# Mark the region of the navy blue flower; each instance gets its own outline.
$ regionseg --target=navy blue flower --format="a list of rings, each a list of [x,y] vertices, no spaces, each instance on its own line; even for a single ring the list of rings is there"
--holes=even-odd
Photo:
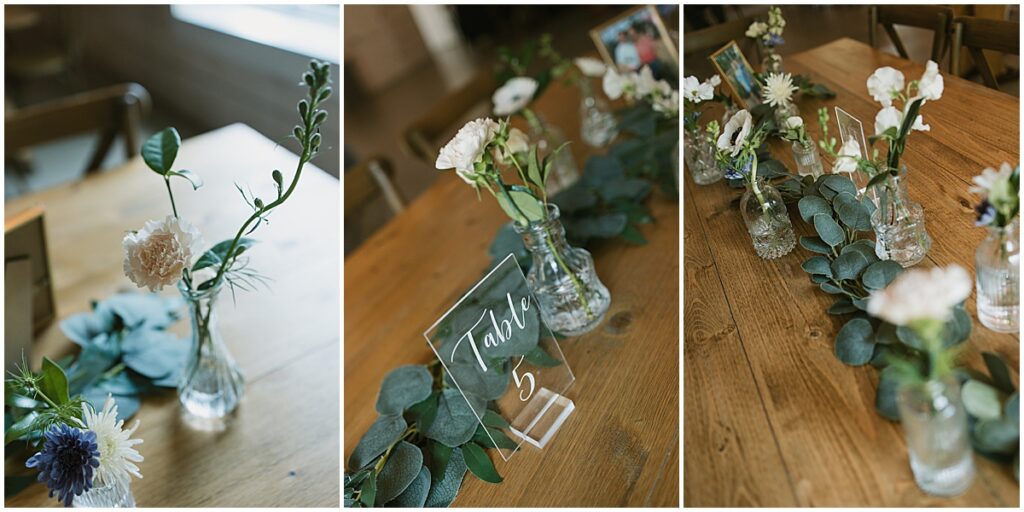
[[[53,426],[46,432],[43,450],[32,456],[26,463],[26,467],[39,469],[38,481],[45,483],[50,488],[49,496],[53,497],[55,492],[66,507],[70,506],[74,497],[80,495],[92,487],[94,469],[99,466],[99,452],[95,433],[61,424]]]
[[[770,34],[767,41],[764,44],[769,47],[773,47],[778,46],[784,44],[784,39],[780,35],[774,34]]]
[[[741,169],[737,169],[738,160],[731,163],[728,167],[724,175],[725,178],[731,180],[742,179],[750,173],[752,165],[752,158],[748,158]]]
[[[997,213],[995,207],[989,203],[987,199],[984,200],[975,207],[975,211],[977,215],[975,223],[976,226],[985,226],[991,224],[995,218]]]

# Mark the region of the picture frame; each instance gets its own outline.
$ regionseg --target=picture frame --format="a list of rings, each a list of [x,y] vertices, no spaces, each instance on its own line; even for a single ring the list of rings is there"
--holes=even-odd
[[[735,40],[731,40],[729,43],[714,52],[709,59],[721,77],[723,83],[728,89],[734,101],[739,105],[748,110],[761,104],[757,90],[758,86],[755,72]]]
[[[56,317],[57,311],[52,282],[52,277],[46,240],[44,210],[42,206],[35,206],[5,219],[5,263],[27,260],[30,264],[31,302],[31,312],[33,329],[36,334],[46,328]]]
[[[605,63],[620,73],[637,72],[645,65],[650,67],[655,79],[665,79],[672,83],[678,83],[679,57],[678,48],[656,6],[648,5],[634,7],[590,30],[589,34]]]

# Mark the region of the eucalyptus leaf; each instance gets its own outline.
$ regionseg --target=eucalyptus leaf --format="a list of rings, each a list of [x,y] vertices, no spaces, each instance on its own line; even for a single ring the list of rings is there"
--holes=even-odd
[[[858,252],[853,251],[841,254],[832,262],[832,270],[833,274],[837,280],[855,280],[868,265],[867,260]]]
[[[823,291],[829,294],[839,294],[844,293],[842,289],[829,282],[822,282],[819,286]]]
[[[813,224],[818,235],[825,243],[834,248],[845,241],[845,234],[841,228],[830,215],[818,214],[813,217]]]
[[[362,437],[350,456],[348,463],[350,469],[360,469],[371,463],[390,446],[400,439],[407,427],[405,419],[400,415],[391,415],[387,416],[379,416],[376,420]]]
[[[457,495],[467,470],[466,464],[460,448],[454,448],[451,452],[450,458],[448,463],[441,478],[434,477],[432,485],[425,504],[426,507],[447,507],[453,502]]]
[[[852,301],[847,297],[840,297],[828,308],[827,313],[833,315],[840,315],[852,313],[859,311],[857,307],[853,305]]]
[[[584,181],[580,180],[575,183],[571,186],[561,191],[551,198],[551,202],[557,205],[563,214],[585,210],[594,207],[598,201],[598,195]]]
[[[815,215],[820,214],[831,215],[832,208],[823,198],[816,196],[805,196],[798,201],[798,209],[803,220],[808,223],[812,223]]]
[[[387,503],[398,496],[407,489],[420,474],[423,467],[423,456],[421,450],[410,442],[400,441],[390,452],[384,465],[377,477],[377,501],[381,503]]]
[[[899,421],[898,397],[900,386],[900,381],[897,368],[889,366],[883,369],[879,375],[879,382],[876,394],[875,406],[880,415],[892,421]]]
[[[373,507],[376,502],[376,478],[367,478],[360,488],[360,501],[364,507]]]
[[[123,360],[127,367],[151,379],[157,379],[180,372],[186,361],[191,347],[189,343],[165,331],[146,329],[137,329],[126,334],[122,342]]]
[[[840,360],[848,365],[857,366],[868,363],[871,359],[874,351],[873,329],[869,320],[862,318],[854,318],[846,323],[837,334],[835,342],[835,353]]]
[[[384,506],[390,507],[417,508],[423,507],[425,503],[431,487],[431,478],[429,470],[425,467],[421,466],[418,474],[405,490],[393,500]]]
[[[487,401],[499,399],[505,392],[510,380],[510,374],[498,365],[488,365],[488,371],[482,371],[476,363],[466,364],[457,362],[448,365],[448,371],[445,377],[449,384],[453,385],[457,383],[457,387],[464,392],[473,394]],[[507,366],[507,358],[501,358],[501,367]]]
[[[994,420],[999,419],[1002,415],[1002,407],[998,391],[990,386],[977,380],[968,380],[964,385],[961,392],[961,398],[968,413],[973,416],[985,420]]]
[[[1008,365],[999,355],[991,352],[982,352],[984,362],[997,388],[1006,393],[1012,393],[1015,389]]]
[[[376,411],[383,415],[401,414],[407,408],[428,398],[431,393],[432,376],[425,366],[419,365],[405,365],[397,368],[388,373],[383,380],[376,404]]]
[[[972,440],[975,446],[985,452],[1006,455],[1017,452],[1019,443],[1019,425],[1005,418],[999,419],[979,419],[974,425]]]
[[[184,306],[184,301],[179,297],[171,299],[162,297],[154,293],[118,293],[103,301],[101,309],[107,309],[120,318],[125,326],[134,329],[146,328],[151,329],[165,329],[178,320],[180,311]]]
[[[835,197],[833,205],[842,223],[852,229],[859,231],[871,231],[872,227],[870,216],[870,212],[856,199],[855,195],[848,192],[842,192]]]
[[[439,400],[438,413],[432,425],[423,432],[426,437],[442,443],[453,448],[462,445],[471,439],[478,423],[477,417],[474,410],[483,410],[485,406],[482,400],[472,407],[458,390],[449,388],[443,391]]]
[[[829,189],[833,191],[837,194],[847,193],[856,196],[858,192],[857,188],[850,178],[837,174],[829,174],[822,177],[821,186]]]
[[[902,266],[897,262],[890,260],[885,260],[873,263],[866,268],[861,279],[863,285],[870,290],[881,290],[888,286],[903,270]]]
[[[561,365],[562,362],[549,354],[545,349],[538,345],[525,354],[525,360],[536,366],[544,368],[555,367]]]
[[[95,411],[101,411],[109,395],[113,395],[117,408],[117,420],[127,420],[136,413],[142,404],[139,396],[135,394],[114,394],[102,386],[97,385],[85,389],[81,392],[81,396],[90,404]]]
[[[804,271],[810,274],[823,275],[831,278],[833,274],[829,260],[823,256],[815,256],[806,260],[805,260],[801,266]]]
[[[829,255],[832,254],[832,248],[827,244],[818,236],[801,236],[799,241],[801,246],[812,252]]]

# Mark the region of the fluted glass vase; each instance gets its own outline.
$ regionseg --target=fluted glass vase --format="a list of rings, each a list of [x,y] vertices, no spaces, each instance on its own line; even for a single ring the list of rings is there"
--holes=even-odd
[[[684,157],[686,165],[694,182],[699,185],[707,185],[721,180],[725,172],[715,159],[715,146],[705,137],[687,133],[684,138],[685,146]]]
[[[988,234],[978,247],[975,256],[977,307],[978,316],[981,323],[988,328],[998,332],[1019,332],[1019,218],[1015,218],[1007,227],[990,227]]]
[[[220,334],[217,322],[217,301],[222,285],[215,286],[203,291],[190,291],[182,283],[179,288],[186,301],[190,313],[192,330],[192,342],[191,351],[178,386],[179,400],[183,408],[191,417],[201,420],[219,420],[224,418],[236,408],[244,392],[244,379]]]
[[[566,336],[577,336],[593,330],[603,319],[610,305],[610,294],[597,275],[592,257],[589,252],[581,248],[571,247],[565,239],[565,230],[559,219],[559,211],[556,205],[548,205],[548,219],[530,223],[525,226],[514,224],[516,230],[521,236],[532,257],[532,265],[527,276],[527,284],[539,303],[542,320],[553,331]]]
[[[136,508],[135,500],[129,484],[114,482],[92,487],[87,491],[73,498],[72,506],[76,508]]]
[[[931,239],[926,229],[923,207],[909,198],[904,178],[907,169],[903,166],[898,176],[890,176],[886,181],[870,188],[876,208],[872,215],[871,220],[876,236],[875,250],[878,257],[883,260],[892,260],[907,268],[923,260],[931,245]]]
[[[804,145],[798,141],[792,142],[792,149],[797,168],[798,175],[803,176],[811,176],[816,179],[824,173],[824,170],[817,147],[813,139],[808,136],[808,145]]]
[[[966,414],[960,395],[960,387],[955,375],[918,383],[904,385],[899,392],[897,402],[909,452],[910,465],[918,486],[928,494],[945,497],[955,496],[967,491],[974,477],[975,470]]]
[[[775,259],[791,252],[795,248],[796,238],[786,207],[778,190],[761,178],[757,178],[753,183],[747,183],[747,189],[741,199],[740,210],[758,256],[764,259]]]
[[[612,142],[618,134],[617,120],[606,102],[594,94],[588,80],[583,80],[581,84],[582,97],[580,107],[581,123],[580,127],[581,137],[585,143],[594,148],[603,148]]]
[[[541,117],[529,109],[523,109],[523,113],[529,124],[530,130],[529,137],[531,141],[536,144],[538,154],[548,154],[561,146],[567,140],[563,133],[555,126],[548,123]],[[546,184],[547,194],[551,196],[575,183],[581,176],[570,148],[566,145],[554,158],[551,173],[548,177]]]

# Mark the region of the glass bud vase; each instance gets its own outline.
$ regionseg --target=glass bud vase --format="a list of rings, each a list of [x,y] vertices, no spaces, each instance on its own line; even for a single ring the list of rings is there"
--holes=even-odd
[[[783,69],[782,65],[783,61],[781,56],[773,51],[775,50],[768,50],[765,56],[762,60],[761,66],[762,66],[763,73],[782,73]]]
[[[774,108],[774,119],[777,127],[780,131],[786,125],[786,121],[791,117],[795,116],[799,116],[799,110],[795,103],[789,102]]]
[[[551,196],[575,183],[579,179],[580,173],[577,166],[570,148],[566,146],[554,157],[552,169],[546,184],[547,194]],[[530,127],[529,139],[537,145],[538,154],[547,154],[561,146],[567,139],[558,128],[546,122],[539,116],[527,108],[522,111],[527,119]]]
[[[717,182],[722,179],[724,172],[715,159],[715,146],[704,137],[687,135],[685,137],[685,144],[684,157],[686,165],[689,170],[694,182],[698,185],[705,185]]]
[[[741,197],[740,210],[758,256],[764,259],[774,259],[790,253],[795,247],[796,237],[780,192],[761,178],[757,178],[753,184],[748,183],[746,193]]]
[[[527,284],[539,303],[542,320],[552,331],[568,336],[578,336],[593,330],[602,320],[610,305],[610,294],[597,275],[592,257],[586,250],[569,246],[565,239],[565,231],[559,219],[559,211],[556,205],[548,205],[548,219],[530,223],[526,226],[514,225],[532,256],[532,265],[527,276]]]
[[[954,375],[943,378],[905,385],[899,391],[897,402],[909,452],[910,463],[917,485],[928,494],[944,497],[956,496],[966,491],[972,482],[975,473],[966,412],[960,398],[960,387]]]
[[[871,188],[876,208],[871,217],[871,221],[876,235],[875,251],[878,257],[883,260],[893,260],[905,268],[920,262],[931,247],[931,239],[926,229],[923,208],[917,203],[910,200],[903,177],[907,173],[904,166],[900,172],[900,176],[890,176],[888,180]]]
[[[990,227],[988,234],[978,247],[975,254],[976,287],[977,295],[977,311],[980,322],[989,329],[999,332],[1019,332],[1019,218],[1015,218],[1007,227]]]
[[[607,146],[618,134],[617,122],[607,103],[592,93],[589,86],[581,87],[583,94],[580,107],[581,123],[581,136],[584,142],[594,148],[601,148]]]
[[[799,176],[812,176],[816,179],[824,173],[824,170],[817,147],[814,141],[808,137],[809,145],[806,147],[798,141],[792,142],[792,149]]]
[[[201,424],[206,421],[215,421],[223,419],[237,407],[244,392],[244,379],[218,331],[216,303],[222,284],[203,291],[190,291],[180,283],[179,288],[186,301],[191,316],[192,336],[191,351],[178,385],[178,398],[185,412]]]
[[[136,508],[135,500],[129,484],[114,482],[95,486],[80,495],[74,497],[72,501],[72,506],[76,508]]]

